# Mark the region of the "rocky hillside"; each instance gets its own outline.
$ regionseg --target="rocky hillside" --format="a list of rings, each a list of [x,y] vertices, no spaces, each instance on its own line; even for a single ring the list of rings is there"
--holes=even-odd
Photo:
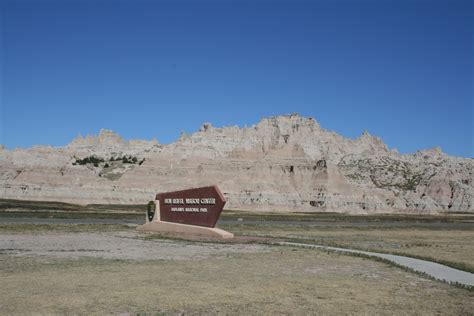
[[[86,204],[93,203],[146,203],[158,192],[215,184],[219,186],[228,200],[227,208],[269,211],[287,210],[308,211],[331,211],[355,213],[396,212],[436,213],[441,212],[474,212],[474,159],[450,157],[437,148],[403,155],[386,147],[382,140],[365,132],[355,141],[323,129],[314,119],[293,115],[264,118],[256,125],[246,128],[233,127],[215,128],[207,122],[194,134],[181,136],[180,140],[168,145],[161,145],[157,141],[125,140],[111,131],[102,130],[98,136],[78,137],[65,147],[35,147],[27,149],[7,150],[0,146],[0,197],[33,200],[51,200]]]

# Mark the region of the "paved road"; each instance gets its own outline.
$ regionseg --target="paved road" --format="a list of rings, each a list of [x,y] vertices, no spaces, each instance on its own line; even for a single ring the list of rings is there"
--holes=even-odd
[[[429,228],[434,229],[445,228],[467,229],[474,228],[474,223],[466,222],[401,222],[397,221],[377,222],[327,221],[277,221],[245,220],[241,221],[237,220],[219,220],[218,225],[239,225],[243,224],[256,225],[285,225],[296,226],[319,227],[346,227],[375,228],[380,227],[401,228],[405,227],[416,228]],[[139,219],[103,219],[91,218],[75,219],[45,218],[23,218],[5,217],[0,219],[0,224],[107,224],[140,225],[145,222],[144,217]]]
[[[145,221],[145,219],[98,219],[70,219],[48,218],[0,218],[0,224],[113,224],[117,225],[124,224],[122,225],[133,224],[143,224]]]
[[[429,228],[433,229],[446,228],[455,228],[457,229],[474,228],[474,222],[450,222],[408,221],[343,221],[338,220],[334,221],[292,221],[270,220],[245,220],[241,221],[235,220],[219,220],[218,224],[234,225],[245,224],[254,224],[259,225],[263,224],[270,225],[286,225],[297,226],[320,227],[347,227],[370,228],[378,228],[382,227],[397,228],[402,228],[406,227],[415,228]]]
[[[438,280],[444,281],[450,283],[458,283],[470,286],[474,286],[474,274],[429,261],[402,256],[372,252],[363,251],[350,249],[309,244],[289,242],[277,242],[276,244],[281,245],[302,247],[327,250],[338,252],[347,253],[363,254],[367,256],[380,258],[388,260],[398,265],[403,266],[418,272],[422,272],[427,274]]]

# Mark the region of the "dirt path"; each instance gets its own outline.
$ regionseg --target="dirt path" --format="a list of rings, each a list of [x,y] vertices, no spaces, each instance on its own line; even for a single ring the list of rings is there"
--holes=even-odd
[[[289,242],[277,242],[276,244],[281,245],[294,246],[319,249],[328,250],[337,252],[359,254],[365,255],[371,257],[375,257],[388,260],[398,265],[403,266],[415,271],[424,273],[436,279],[449,283],[457,283],[470,286],[474,286],[474,274],[456,269],[447,266],[432,262],[403,256],[364,251],[342,248],[308,244]]]

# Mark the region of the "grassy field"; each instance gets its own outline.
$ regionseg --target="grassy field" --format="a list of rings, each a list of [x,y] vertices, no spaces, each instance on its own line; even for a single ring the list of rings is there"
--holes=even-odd
[[[44,245],[51,248],[51,255],[35,255],[31,250],[22,250],[22,244],[13,244],[10,249],[0,249],[0,314],[58,313],[91,314],[117,313],[212,314],[379,314],[446,314],[471,315],[474,308],[474,292],[432,280],[381,262],[360,258],[314,250],[267,246],[269,251],[253,253],[229,253],[197,259],[152,259],[142,260],[108,259],[97,256],[81,256],[74,258],[52,256],[53,252],[70,251],[57,249],[58,244]],[[360,216],[327,213],[270,213],[260,214],[237,211],[224,211],[219,227],[232,232],[237,236],[266,237],[253,243],[283,240],[400,254],[436,261],[474,273],[474,217],[469,214],[456,214],[436,216],[422,215],[382,215]],[[82,237],[92,235],[109,237],[135,233],[134,225],[65,223],[15,224],[2,223],[2,219],[12,218],[117,219],[144,219],[145,206],[78,206],[69,204],[45,202],[27,204],[18,201],[0,200],[0,238],[11,239],[15,236],[29,240],[37,235]],[[156,242],[156,246],[166,243],[179,250],[190,245],[215,249],[220,243],[193,241],[138,234],[133,239],[140,243]]]
[[[474,213],[445,213],[436,215],[426,214],[377,214],[359,215],[329,212],[256,212],[233,210],[225,210],[221,215],[220,219],[227,220],[236,220],[240,219],[244,221],[267,221],[272,222],[276,221],[303,222],[308,222],[315,221],[325,223],[337,222],[342,223],[348,222],[357,223],[382,223],[386,222],[401,223],[452,223],[467,222],[474,223]]]
[[[270,251],[253,254],[236,254],[200,260],[106,260],[86,257],[74,260],[56,258],[0,255],[0,275],[2,282],[0,289],[0,311],[2,315],[35,313],[88,314],[122,313],[209,314],[371,314],[384,315],[407,314],[446,314],[469,315],[474,308],[474,293],[442,283],[430,280],[385,264],[365,259],[308,250],[273,247]]]
[[[370,251],[405,255],[434,261],[467,271],[474,272],[474,229],[464,229],[451,228],[439,229],[421,228],[378,227],[358,227],[354,228],[348,227],[312,227],[295,225],[269,224],[258,225],[250,224],[242,224],[238,225],[222,225],[222,229],[227,229],[239,235],[275,237],[286,240]]]
[[[331,213],[290,213],[286,212],[262,213],[226,210],[222,213],[220,227],[241,236],[262,236],[294,241],[405,255],[443,263],[467,271],[474,272],[474,214],[413,215],[396,214],[355,215]],[[85,206],[56,202],[23,201],[0,199],[0,227],[2,218],[12,218],[81,219],[120,219],[138,222],[143,219],[146,205],[89,205]],[[93,228],[109,230],[114,229],[110,225],[88,225]],[[87,226],[74,225],[69,228],[77,232]],[[42,230],[41,226],[29,229]],[[56,229],[53,224],[48,229]],[[3,229],[15,229],[11,227],[3,227]]]

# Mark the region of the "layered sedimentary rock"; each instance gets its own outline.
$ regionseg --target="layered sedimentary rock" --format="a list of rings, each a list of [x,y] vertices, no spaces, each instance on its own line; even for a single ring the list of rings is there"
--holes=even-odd
[[[184,135],[176,142],[166,145],[153,141],[126,141],[112,131],[102,130],[98,136],[78,137],[67,146],[59,148],[39,147],[12,150],[0,149],[0,195],[4,198],[63,201],[83,204],[98,203],[121,203],[130,204],[147,203],[156,193],[217,184],[228,200],[225,208],[270,211],[288,210],[305,211],[331,211],[357,213],[386,212],[405,212],[428,213],[461,211],[474,213],[474,159],[447,156],[439,148],[401,155],[397,151],[388,149],[381,139],[365,133],[354,141],[324,129],[313,119],[294,114],[264,119],[254,126],[246,128],[233,127],[215,128],[207,122],[193,135]]]

